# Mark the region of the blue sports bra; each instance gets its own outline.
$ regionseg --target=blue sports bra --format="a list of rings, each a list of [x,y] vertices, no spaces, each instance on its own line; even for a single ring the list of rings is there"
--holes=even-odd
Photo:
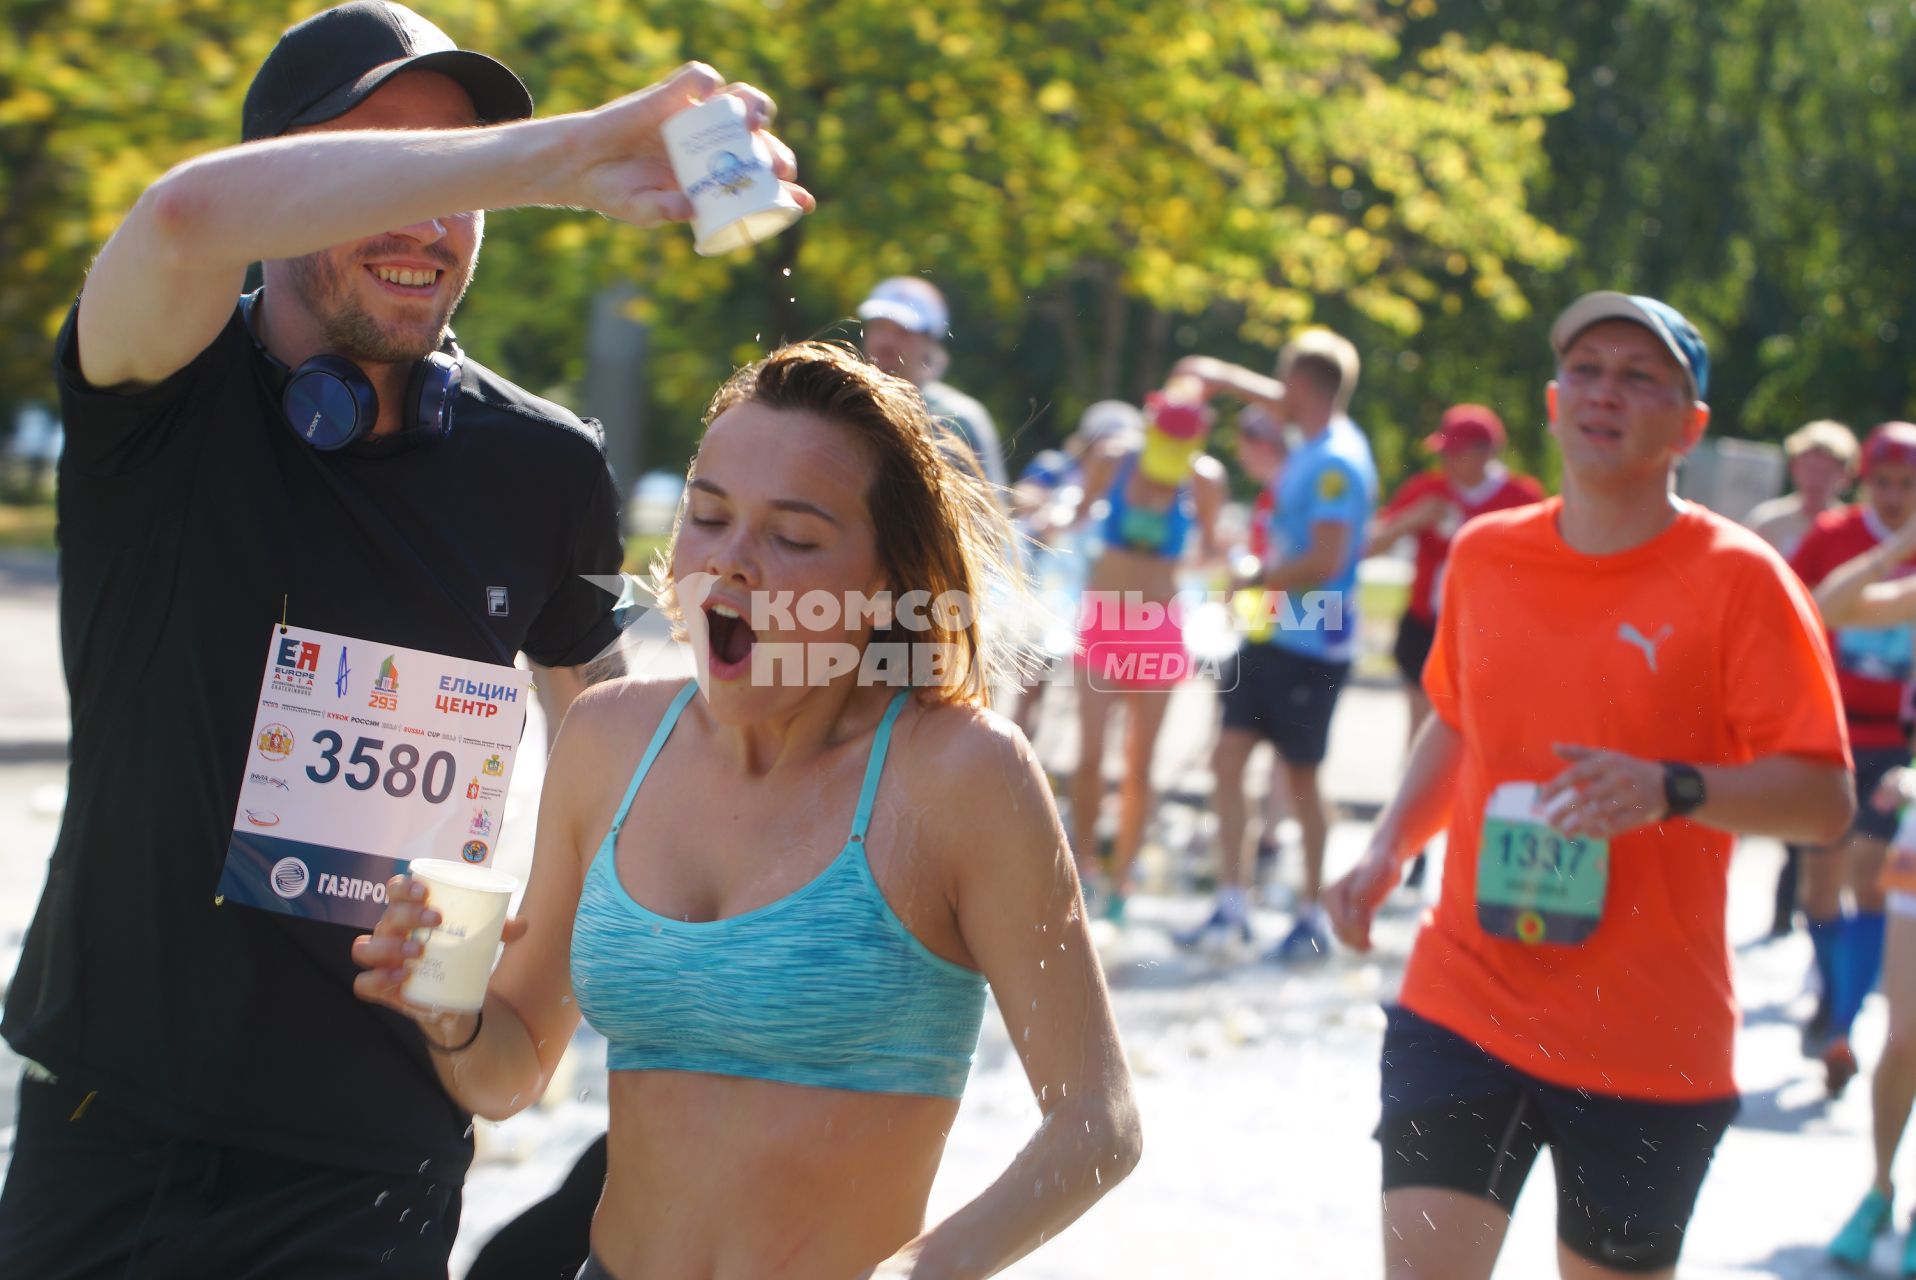
[[[848,842],[831,864],[807,885],[763,907],[717,921],[687,922],[662,916],[635,902],[618,879],[614,846],[637,791],[697,686],[688,681],[657,728],[585,878],[571,949],[572,986],[582,1015],[608,1040],[610,1070],[670,1070],[773,1080],[825,1088],[957,1098],[962,1094],[982,1022],[986,984],[981,974],[939,957],[925,947],[891,909],[870,871],[863,844],[891,733],[909,691],[897,692],[876,730]]]
[[[1138,454],[1133,453],[1120,464],[1106,497],[1108,508],[1101,529],[1104,544],[1172,559],[1181,558],[1194,521],[1192,489],[1188,482],[1179,486],[1167,508],[1156,510],[1133,507],[1126,502],[1125,491],[1138,465]]]

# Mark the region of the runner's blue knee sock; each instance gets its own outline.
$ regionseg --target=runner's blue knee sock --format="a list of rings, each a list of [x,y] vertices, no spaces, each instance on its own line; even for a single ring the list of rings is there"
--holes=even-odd
[[[1808,919],[1807,928],[1813,949],[1815,967],[1820,981],[1822,999],[1827,1006],[1833,1007],[1840,985],[1837,974],[1840,940],[1843,930],[1844,919],[1840,916],[1829,920]]]
[[[1841,952],[1838,963],[1842,974],[1838,997],[1833,997],[1831,1008],[1831,1031],[1833,1035],[1848,1036],[1866,998],[1874,988],[1880,974],[1884,941],[1884,914],[1875,912],[1856,914],[1845,919],[1840,942]]]

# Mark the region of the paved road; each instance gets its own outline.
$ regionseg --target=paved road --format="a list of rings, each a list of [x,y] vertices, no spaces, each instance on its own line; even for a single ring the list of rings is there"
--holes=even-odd
[[[54,560],[50,555],[28,552],[0,551],[0,734],[0,762],[63,760],[67,707],[54,610],[56,587]]]
[[[1418,909],[1408,898],[1389,907],[1373,957],[1342,955],[1310,974],[1287,974],[1239,954],[1185,956],[1168,943],[1168,930],[1199,918],[1206,904],[1187,887],[1203,867],[1193,859],[1195,809],[1168,804],[1146,863],[1154,890],[1134,902],[1130,927],[1106,947],[1105,962],[1147,1124],[1147,1157],[1138,1172],[1061,1239],[1007,1273],[1023,1280],[1107,1280],[1132,1277],[1364,1277],[1378,1274],[1374,1123],[1380,1003],[1394,991]],[[1844,1216],[1867,1176],[1867,1095],[1862,1087],[1832,1106],[1797,1051],[1793,1019],[1803,1013],[1808,947],[1802,938],[1739,949],[1738,984],[1748,1015],[1739,1050],[1746,1105],[1705,1188],[1686,1257],[1686,1277],[1825,1277],[1818,1245]],[[489,1230],[550,1188],[603,1123],[603,1043],[586,1030],[543,1105],[502,1125],[482,1125],[456,1264],[462,1267]],[[1032,1132],[1038,1114],[996,1014],[991,1014],[933,1197],[933,1217],[949,1212],[992,1181]],[[1330,788],[1352,816],[1333,828],[1331,867],[1346,866],[1363,847],[1367,817],[1390,792],[1401,755],[1402,707],[1394,691],[1359,686],[1349,692],[1327,762]],[[0,764],[0,975],[10,974],[57,823],[63,770],[50,762]],[[50,583],[0,569],[0,689],[34,693],[50,659],[25,647],[50,644]],[[1209,694],[1193,688],[1177,695],[1154,772],[1160,788],[1180,796],[1209,788],[1203,765],[1215,714]],[[1500,1278],[1550,1275],[1553,1199],[1545,1161],[1518,1205]],[[1779,852],[1770,842],[1750,841],[1736,864],[1732,897],[1733,937],[1754,939],[1767,921],[1769,888]],[[516,771],[500,857],[524,861],[543,762],[533,748]],[[1039,752],[1060,772],[1076,764],[1067,700],[1059,698],[1039,736]],[[1872,1003],[1858,1036],[1867,1059],[1881,1039],[1881,1009]],[[0,1092],[0,1161],[10,1143],[11,1098]],[[1268,910],[1257,921],[1264,938],[1277,937],[1286,919]],[[1893,1275],[1893,1243],[1884,1243],[1877,1268]],[[15,1064],[0,1051],[1,1080]]]

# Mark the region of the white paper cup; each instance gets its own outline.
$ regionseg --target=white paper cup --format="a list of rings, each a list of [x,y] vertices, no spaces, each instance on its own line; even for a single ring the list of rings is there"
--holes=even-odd
[[[482,1008],[491,970],[496,959],[512,895],[518,889],[520,881],[495,869],[444,860],[421,859],[411,862],[408,873],[428,886],[427,906],[440,914],[441,923],[432,929],[416,931],[415,938],[425,946],[401,993],[408,1002],[431,1008],[469,1012]]]
[[[746,125],[746,106],[736,95],[719,95],[669,118],[661,130],[679,184],[692,203],[696,253],[708,256],[723,254],[773,237],[801,217],[804,211],[782,186]]]

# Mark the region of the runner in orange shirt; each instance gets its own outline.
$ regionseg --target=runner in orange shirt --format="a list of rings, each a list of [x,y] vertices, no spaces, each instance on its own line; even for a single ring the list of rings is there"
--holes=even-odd
[[[1853,810],[1847,746],[1831,659],[1809,595],[1772,549],[1740,527],[1670,495],[1672,469],[1706,426],[1707,348],[1683,316],[1659,301],[1600,292],[1578,300],[1551,327],[1560,370],[1548,393],[1552,433],[1564,455],[1564,496],[1477,519],[1454,542],[1425,683],[1434,710],[1364,859],[1328,896],[1339,938],[1359,949],[1405,858],[1448,822],[1448,850],[1439,900],[1422,926],[1384,1041],[1382,1067],[1383,1236],[1389,1276],[1490,1276],[1513,1202],[1540,1149],[1551,1146],[1559,1186],[1558,1265],[1562,1276],[1672,1275],[1710,1155],[1738,1107],[1732,1060],[1736,1015],[1724,918],[1733,833],[1762,833],[1816,843],[1844,830]]]

